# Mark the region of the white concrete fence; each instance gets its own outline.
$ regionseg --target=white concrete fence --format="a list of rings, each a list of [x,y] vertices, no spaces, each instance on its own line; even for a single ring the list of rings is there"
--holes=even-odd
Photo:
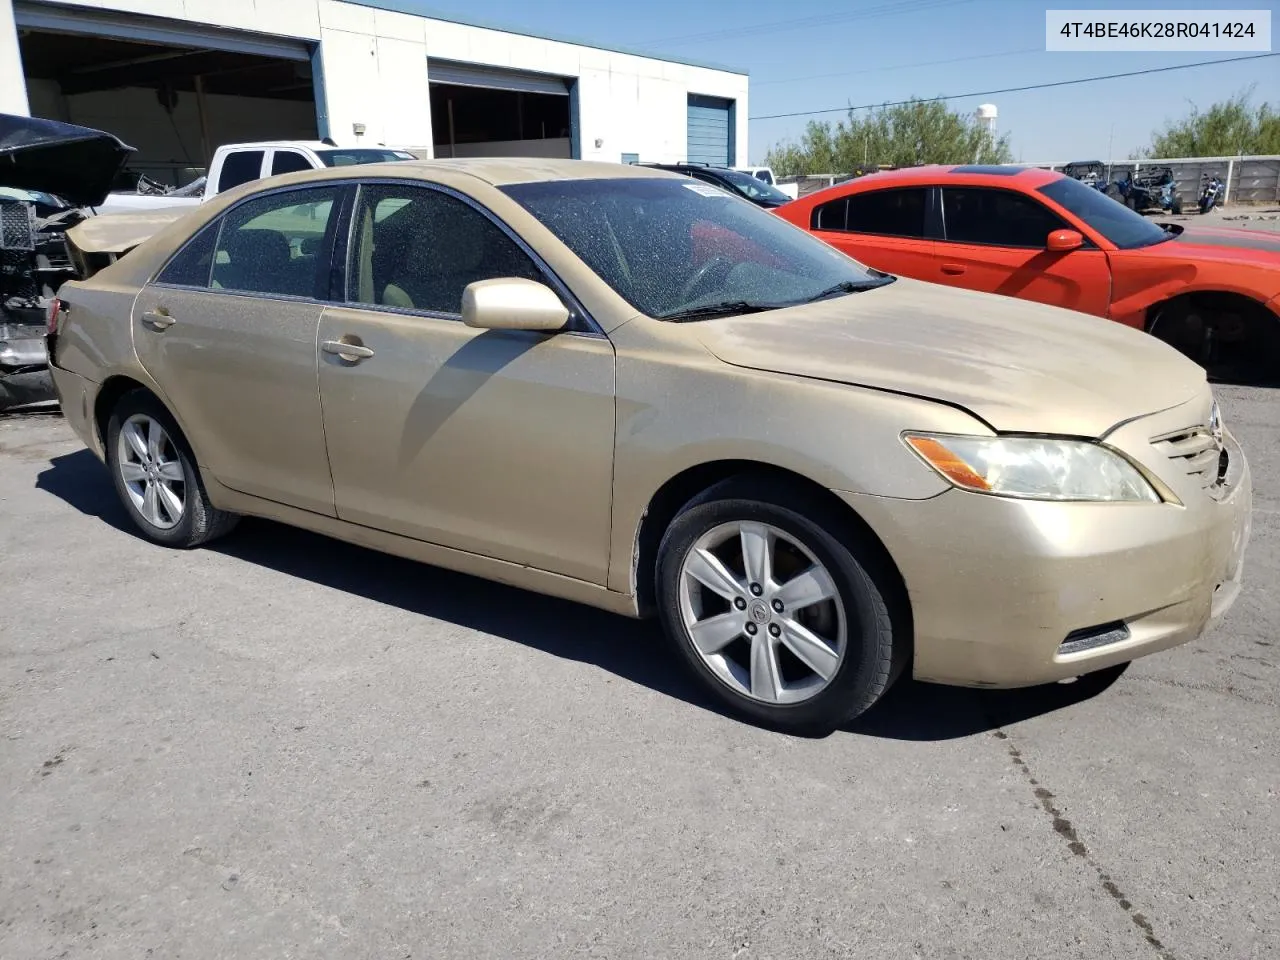
[[[1202,175],[1217,175],[1223,178],[1225,185],[1223,203],[1270,204],[1280,203],[1280,155],[1254,155],[1229,157],[1202,157],[1140,160],[1111,163],[1105,175],[1110,182],[1118,179],[1138,168],[1153,166],[1168,166],[1173,170],[1178,192],[1184,204],[1189,206],[1197,202]],[[1061,171],[1066,164],[1062,162],[1048,163],[1021,163],[1016,165]]]
[[[1114,181],[1139,167],[1154,166],[1169,166],[1173,170],[1179,194],[1185,206],[1190,207],[1197,202],[1202,174],[1216,174],[1224,178],[1225,185],[1223,203],[1266,204],[1280,204],[1280,155],[1255,155],[1228,157],[1202,157],[1114,162],[1104,171],[1108,181]],[[795,183],[800,197],[809,194],[846,178],[843,173],[779,178],[779,183]],[[1013,163],[1017,166],[1034,167],[1061,171],[1067,162]]]

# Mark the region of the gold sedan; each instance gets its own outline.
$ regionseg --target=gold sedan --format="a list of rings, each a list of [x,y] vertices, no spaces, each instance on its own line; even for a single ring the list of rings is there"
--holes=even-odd
[[[229,532],[239,514],[265,516],[377,549],[635,616],[656,614],[688,666],[723,703],[756,721],[791,730],[828,730],[873,705],[905,668],[921,679],[961,685],[1024,686],[1083,676],[1113,677],[1128,661],[1196,638],[1238,595],[1252,491],[1246,459],[1222,422],[1202,369],[1150,336],[1073,312],[892,277],[869,269],[777,217],[704,183],[648,168],[569,161],[491,159],[324,169],[254,182],[200,206],[88,280],[65,284],[51,317],[50,356],[65,417],[107,466],[126,511],[147,538],[187,548]]]

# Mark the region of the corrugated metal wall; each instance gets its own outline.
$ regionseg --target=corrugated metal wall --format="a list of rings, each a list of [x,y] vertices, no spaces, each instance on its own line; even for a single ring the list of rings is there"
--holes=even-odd
[[[691,94],[688,99],[687,161],[723,166],[732,165],[732,115],[733,101]]]

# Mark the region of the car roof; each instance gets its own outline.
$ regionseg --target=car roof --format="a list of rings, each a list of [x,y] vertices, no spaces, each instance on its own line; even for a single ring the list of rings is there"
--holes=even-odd
[[[238,142],[224,145],[225,149],[241,150],[275,148],[296,148],[309,149],[313,151],[335,149],[333,145],[319,141],[288,140]]]
[[[1034,189],[1061,178],[1062,174],[1041,168],[1012,165],[984,165],[980,164],[954,165],[933,164],[873,172],[835,185],[822,193],[839,189],[859,190],[879,188],[895,184],[946,183],[961,183],[969,185],[1016,185],[1020,188]]]
[[[286,175],[292,182],[300,182],[336,178],[349,179],[355,177],[431,178],[438,173],[451,173],[468,175],[494,186],[536,182],[639,178],[673,178],[675,174],[657,168],[640,165],[565,159],[491,157],[400,161],[341,166]]]

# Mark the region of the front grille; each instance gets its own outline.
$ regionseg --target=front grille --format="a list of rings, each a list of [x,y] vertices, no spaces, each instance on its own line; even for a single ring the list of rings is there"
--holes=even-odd
[[[1152,445],[1207,490],[1221,482],[1226,475],[1228,463],[1228,455],[1220,437],[1216,437],[1207,426],[1199,425],[1152,438]]]
[[[6,199],[0,201],[0,249],[12,251],[33,251],[36,233],[34,208],[28,203]]]

